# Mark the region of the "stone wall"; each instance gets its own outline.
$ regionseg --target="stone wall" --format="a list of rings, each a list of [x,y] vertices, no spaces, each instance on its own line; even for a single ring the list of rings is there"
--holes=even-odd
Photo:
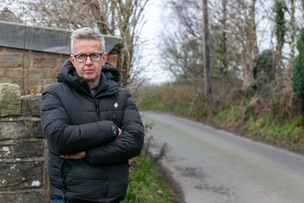
[[[32,95],[21,96],[21,91],[19,86],[15,84],[1,83],[0,86],[0,203],[45,203],[49,202],[49,189],[47,173],[47,145],[41,129],[40,120],[40,107],[41,95]]]
[[[44,86],[51,83],[56,82],[56,77],[61,66],[63,62],[69,58],[69,55],[41,52],[24,50],[4,47],[0,47],[0,60],[1,64],[0,73],[0,83],[8,83],[17,84],[20,86],[22,95],[32,94],[37,86]]]

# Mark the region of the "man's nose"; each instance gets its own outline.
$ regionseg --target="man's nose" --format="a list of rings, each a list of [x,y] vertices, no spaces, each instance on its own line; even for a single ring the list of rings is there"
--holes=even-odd
[[[91,64],[92,62],[92,61],[89,55],[88,54],[85,62],[86,63],[87,63]]]

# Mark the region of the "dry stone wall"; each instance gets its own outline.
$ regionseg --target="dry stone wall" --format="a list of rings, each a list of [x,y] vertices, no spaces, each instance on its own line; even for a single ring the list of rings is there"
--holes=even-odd
[[[21,96],[21,91],[19,85],[7,83],[0,83],[0,203],[44,203],[49,202],[49,191],[46,161],[47,163],[47,152],[46,141],[41,130],[40,119],[40,107],[41,95],[31,95]]]

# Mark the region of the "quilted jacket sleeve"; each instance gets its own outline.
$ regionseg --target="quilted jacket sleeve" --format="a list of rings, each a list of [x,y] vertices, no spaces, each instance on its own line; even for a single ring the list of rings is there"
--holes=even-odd
[[[42,96],[41,109],[41,123],[43,132],[46,137],[48,141],[49,147],[50,152],[56,154],[72,154],[87,150],[110,141],[114,139],[111,126],[111,125],[115,124],[111,121],[107,120],[79,125],[69,125],[68,116],[59,98],[58,94],[58,86],[50,85],[44,92]]]
[[[112,141],[94,148],[87,151],[87,161],[91,164],[96,165],[113,164],[123,162],[129,159],[139,155],[143,146],[144,140],[144,127],[141,118],[140,114],[133,100],[129,94],[127,99],[122,122],[122,134]]]

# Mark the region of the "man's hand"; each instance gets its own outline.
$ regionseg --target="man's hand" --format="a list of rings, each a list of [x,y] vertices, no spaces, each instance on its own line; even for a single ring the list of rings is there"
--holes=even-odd
[[[60,155],[61,158],[66,159],[82,159],[86,157],[86,152],[84,151],[74,154],[66,155]]]

